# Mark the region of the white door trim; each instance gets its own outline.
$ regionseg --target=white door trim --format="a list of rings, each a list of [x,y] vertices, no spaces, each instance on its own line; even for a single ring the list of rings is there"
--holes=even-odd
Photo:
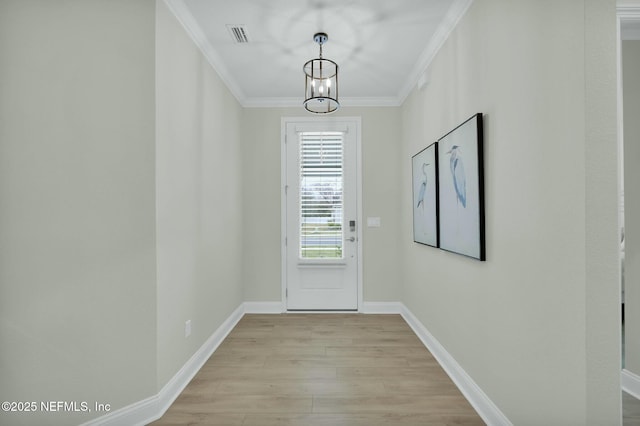
[[[618,170],[618,209],[619,213],[618,217],[619,223],[618,229],[625,225],[623,212],[624,204],[624,173],[624,124],[622,60],[622,40],[640,40],[640,0],[630,1],[622,1],[618,0],[616,9],[617,27],[617,114]],[[622,390],[630,394],[636,398],[640,399],[640,377],[621,366],[621,374],[620,381]],[[624,290],[622,287],[622,274],[619,281],[619,292],[621,296],[621,303],[624,303]],[[623,31],[622,26],[623,23],[631,24]],[[623,252],[620,252],[620,262],[623,261]],[[620,317],[620,311],[617,316]]]
[[[363,308],[363,242],[362,237],[363,233],[362,188],[362,161],[361,138],[362,129],[361,122],[361,117],[343,117],[339,116],[329,117],[305,117],[282,117],[281,122],[281,235],[281,301],[286,310],[287,304],[287,255],[285,243],[287,222],[286,213],[287,208],[286,203],[286,147],[285,143],[286,133],[286,128],[288,123],[322,123],[351,122],[355,124],[357,129],[356,142],[356,180],[357,196],[356,205],[357,211],[356,218],[358,225],[356,229],[357,237],[357,280],[358,302],[357,312],[361,312]]]

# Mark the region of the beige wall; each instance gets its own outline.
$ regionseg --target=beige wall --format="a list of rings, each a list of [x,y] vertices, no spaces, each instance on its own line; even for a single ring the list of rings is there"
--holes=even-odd
[[[618,422],[621,418],[621,400],[620,383],[621,349],[620,293],[618,189],[619,185],[617,129],[617,69],[616,56],[617,36],[615,18],[616,1],[585,0],[582,20],[584,24],[585,120],[585,179],[584,186],[586,198],[585,249],[586,275],[585,291],[586,339],[586,410],[587,425],[599,425]]]
[[[638,118],[640,114],[640,41],[624,41],[622,45],[623,73],[624,125],[625,199],[625,324],[626,368],[636,374],[640,375],[640,219],[640,188],[637,184],[640,180],[637,166],[640,162],[640,122]]]
[[[247,108],[243,115],[243,167],[244,185],[243,189],[244,205],[244,281],[245,301],[280,301],[282,288],[281,273],[280,230],[281,186],[281,117],[310,117],[300,108]],[[400,108],[353,108],[344,107],[331,116],[357,116],[362,118],[363,208],[363,221],[365,226],[367,216],[381,217],[381,228],[363,228],[363,291],[364,301],[399,301],[401,284],[400,275],[399,239],[400,233],[398,206],[400,202],[399,182],[400,170]]]
[[[108,403],[115,409],[151,396],[156,390],[156,320],[154,84],[155,1],[113,1],[89,0],[64,2],[4,0],[0,3],[0,388],[0,401],[80,401]],[[25,425],[61,425],[78,424],[99,413],[32,413],[11,415],[0,411],[0,424]]]
[[[83,1],[65,3],[10,1],[0,3],[0,41],[2,85],[0,143],[2,214],[0,218],[1,252],[0,261],[0,399],[20,401],[86,401],[110,404],[112,411],[156,394],[242,301],[241,264],[242,221],[240,123],[241,108],[165,6],[157,1],[123,2]],[[76,424],[103,413],[66,413],[13,416],[0,413],[11,424]],[[192,321],[192,336],[184,338],[185,320]]]
[[[487,258],[485,263],[411,243],[411,194],[409,184],[403,188],[403,249],[405,286],[402,300],[515,425],[617,424],[619,417],[619,361],[617,299],[615,84],[615,2],[580,1],[506,2],[495,0],[476,0],[430,66],[430,84],[421,91],[413,91],[403,107],[403,158],[407,159],[474,113],[484,112]],[[410,181],[410,167],[403,170],[403,181]]]
[[[156,165],[158,282],[157,287],[157,327],[158,391],[182,367],[242,301],[242,195],[243,173],[240,132],[241,108],[210,65],[163,2],[158,0],[156,49],[157,107],[157,148]],[[192,335],[185,339],[185,323],[191,319]]]
[[[113,404],[113,410],[156,394],[242,301],[279,301],[281,296],[280,245],[280,118],[305,115],[300,108],[241,108],[161,1],[124,2],[88,0],[64,2],[5,0],[0,3],[0,316],[0,400],[86,400]],[[403,301],[514,424],[615,424],[619,416],[617,282],[615,122],[614,1],[524,1],[476,0],[431,66],[429,85],[412,93],[401,108],[342,108],[337,115],[362,117],[363,217],[382,217],[382,228],[363,228],[364,301]],[[485,112],[487,261],[482,263],[412,243],[410,157],[475,112]],[[79,414],[4,417],[0,412],[0,424],[75,424],[90,417]],[[185,320],[192,320],[192,336],[184,338]]]

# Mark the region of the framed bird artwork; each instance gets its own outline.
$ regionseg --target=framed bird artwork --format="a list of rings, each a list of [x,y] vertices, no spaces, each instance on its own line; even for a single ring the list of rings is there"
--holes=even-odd
[[[438,186],[437,182],[438,178],[438,142],[432,144],[412,157],[413,206],[413,233],[415,242],[435,247],[438,247]]]
[[[483,114],[477,113],[438,140],[439,214],[440,248],[449,251],[474,258],[482,261],[486,260],[485,237],[483,146]]]

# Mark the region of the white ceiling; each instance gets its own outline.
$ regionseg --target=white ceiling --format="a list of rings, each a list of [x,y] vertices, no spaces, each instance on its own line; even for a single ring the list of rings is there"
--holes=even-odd
[[[316,32],[326,32],[330,40],[323,46],[323,56],[339,63],[340,101],[342,105],[400,105],[421,77],[433,57],[472,0],[164,0],[238,100],[244,106],[301,106],[304,92],[304,77],[302,66],[307,60],[318,57],[318,46],[312,39]],[[228,30],[227,25],[244,25],[250,43],[237,44]]]

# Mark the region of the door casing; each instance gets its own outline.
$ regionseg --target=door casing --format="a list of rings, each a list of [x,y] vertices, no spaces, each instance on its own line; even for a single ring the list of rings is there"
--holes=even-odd
[[[324,123],[351,123],[357,130],[355,139],[356,145],[356,210],[356,218],[358,226],[356,227],[357,249],[357,281],[358,303],[357,312],[361,312],[363,308],[363,247],[362,233],[363,227],[362,196],[362,182],[361,117],[282,117],[281,122],[281,242],[281,301],[283,310],[287,310],[287,248],[285,243],[286,239],[287,224],[286,211],[286,177],[287,161],[286,142],[287,124],[292,123],[312,123],[316,125]]]

